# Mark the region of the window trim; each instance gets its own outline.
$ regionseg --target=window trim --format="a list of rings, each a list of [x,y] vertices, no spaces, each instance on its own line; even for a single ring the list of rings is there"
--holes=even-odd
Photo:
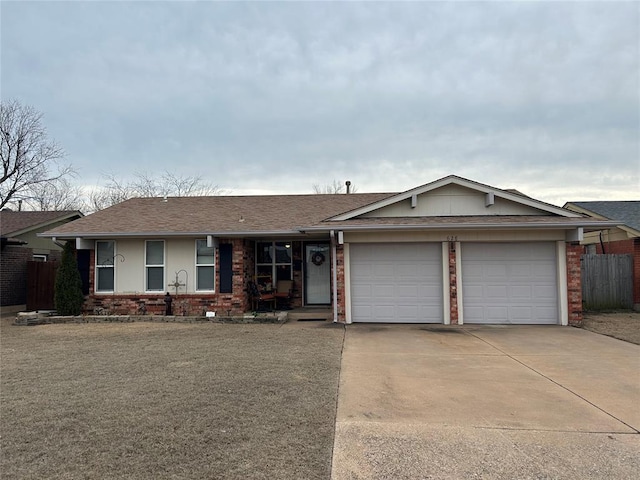
[[[116,277],[115,260],[117,253],[117,242],[114,240],[96,240],[94,245],[95,249],[95,256],[94,265],[95,269],[94,276],[94,293],[99,294],[110,294],[115,293],[116,289]],[[107,265],[100,265],[98,262],[98,243],[112,243],[114,256],[111,264]],[[109,290],[105,290],[99,289],[99,281],[98,283],[99,275],[99,269],[105,269],[107,268],[112,269],[113,273],[113,289]]]
[[[166,243],[164,239],[151,239],[145,240],[144,259],[144,283],[145,293],[161,293],[165,292],[166,276]],[[148,264],[147,262],[148,244],[151,242],[162,242],[162,264]],[[160,289],[149,289],[148,280],[148,268],[162,268],[162,285]]]
[[[216,248],[212,246],[213,250],[213,263],[209,264],[198,263],[198,242],[204,242],[205,246],[207,241],[205,237],[205,239],[196,239],[194,243],[195,246],[194,251],[195,278],[195,292],[216,292]],[[198,275],[198,271],[199,267],[213,267],[213,289],[200,289],[198,283],[199,276]]]

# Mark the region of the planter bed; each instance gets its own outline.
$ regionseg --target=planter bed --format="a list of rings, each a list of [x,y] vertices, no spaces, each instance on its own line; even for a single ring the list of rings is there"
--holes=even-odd
[[[249,314],[242,316],[218,316],[214,317],[196,316],[175,316],[153,315],[94,315],[72,316],[58,316],[47,313],[41,313],[34,312],[30,313],[19,313],[12,325],[21,326],[29,326],[53,324],[82,323],[121,323],[142,322],[165,323],[232,323],[236,324],[245,323],[285,323],[287,320],[287,312],[277,312],[273,314],[259,314],[257,315]]]

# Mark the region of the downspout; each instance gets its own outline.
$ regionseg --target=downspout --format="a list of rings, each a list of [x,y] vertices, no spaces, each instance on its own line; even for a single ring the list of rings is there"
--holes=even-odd
[[[337,295],[338,291],[337,286],[337,259],[336,257],[337,251],[335,235],[334,229],[330,231],[331,245],[331,254],[332,260],[333,280],[333,323],[338,323],[338,314],[337,310],[338,306]]]
[[[52,237],[51,239],[53,243],[59,247],[64,249],[66,242],[64,243],[59,242],[56,237]]]

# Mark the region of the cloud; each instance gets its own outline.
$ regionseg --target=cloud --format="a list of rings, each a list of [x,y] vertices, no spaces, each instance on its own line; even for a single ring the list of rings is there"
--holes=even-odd
[[[638,196],[640,173],[640,11],[634,3],[527,2],[319,3],[126,2],[58,3],[2,2],[2,97],[19,99],[43,111],[50,132],[64,147],[89,183],[108,170],[130,175],[135,170],[181,169],[188,175],[198,174],[233,192],[310,192],[313,184],[351,179],[361,191],[405,190],[451,173],[498,186],[519,188],[534,196],[563,203],[562,192],[608,198],[614,195]]]

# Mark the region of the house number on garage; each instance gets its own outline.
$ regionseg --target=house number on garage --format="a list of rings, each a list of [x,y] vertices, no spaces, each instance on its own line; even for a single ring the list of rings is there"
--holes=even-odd
[[[448,236],[447,239],[447,241],[452,242],[456,242],[458,241],[458,237],[456,236]]]

